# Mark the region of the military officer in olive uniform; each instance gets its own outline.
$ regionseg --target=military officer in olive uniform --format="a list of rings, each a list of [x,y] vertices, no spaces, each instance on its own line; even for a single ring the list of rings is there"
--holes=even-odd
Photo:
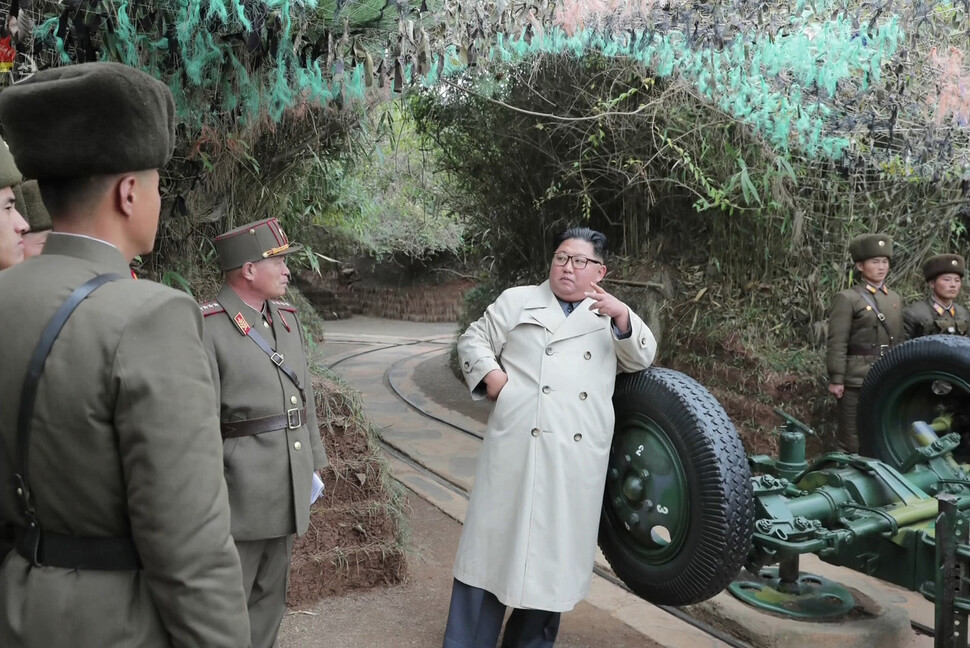
[[[923,273],[931,292],[929,298],[909,305],[903,311],[904,326],[906,339],[912,339],[926,335],[943,334],[968,335],[970,330],[970,313],[954,300],[959,296],[962,286],[962,280],[965,275],[965,261],[962,256],[954,254],[944,254],[932,257],[923,264]]]
[[[15,187],[14,191],[17,199],[17,210],[27,221],[30,229],[23,235],[24,247],[24,258],[30,258],[41,253],[44,244],[52,229],[52,226],[49,215],[43,203],[38,184],[36,180],[28,180]]]
[[[175,136],[174,102],[167,86],[150,76],[117,63],[94,63],[46,69],[4,90],[0,97],[0,117],[17,165],[38,182],[55,227],[41,255],[0,273],[0,303],[17,305],[0,311],[0,519],[14,524],[16,548],[0,564],[0,647],[13,648],[244,648],[251,643],[239,560],[232,542],[214,387],[202,343],[203,322],[196,303],[184,293],[150,281],[132,281],[128,266],[132,257],[152,251],[160,213],[159,169],[171,157]]]
[[[8,268],[24,259],[24,235],[30,227],[18,208],[15,191],[22,179],[21,174],[6,144],[0,139],[0,270]]]
[[[862,281],[853,287],[842,291],[833,298],[829,314],[828,327],[827,367],[829,379],[829,392],[838,399],[838,429],[836,442],[838,450],[854,453],[858,451],[858,440],[856,432],[856,415],[860,388],[871,365],[893,346],[903,341],[902,309],[899,295],[886,286],[885,279],[888,274],[892,255],[892,240],[884,234],[868,234],[855,237],[850,243],[849,250]]]
[[[216,300],[202,305],[205,323],[205,344],[217,392],[224,445],[224,470],[229,492],[233,535],[242,564],[252,630],[252,648],[274,647],[285,606],[287,580],[293,537],[307,531],[313,473],[328,465],[318,426],[302,328],[295,308],[281,299],[290,280],[284,257],[303,248],[290,244],[275,217],[239,227],[216,238],[214,243],[227,279]]]

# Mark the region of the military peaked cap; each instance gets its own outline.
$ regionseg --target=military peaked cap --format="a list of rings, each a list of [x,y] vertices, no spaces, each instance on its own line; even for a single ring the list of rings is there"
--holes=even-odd
[[[162,167],[170,158],[175,146],[175,108],[171,93],[165,84],[146,73],[118,63],[96,62],[46,69],[5,89],[0,95],[0,117],[13,157],[21,171],[28,177],[42,179],[72,178],[156,169]]]
[[[923,269],[924,279],[929,282],[938,276],[945,273],[954,273],[963,278],[966,273],[965,260],[963,256],[954,254],[944,254],[931,257],[924,262]]]
[[[29,223],[31,232],[38,232],[52,229],[51,219],[43,202],[37,180],[29,180],[16,187],[14,191],[17,199],[16,208]]]
[[[874,257],[884,257],[891,258],[893,246],[892,240],[888,235],[882,234],[865,234],[856,237],[851,240],[849,246],[849,252],[854,262],[861,262]]]
[[[289,243],[276,218],[271,218],[238,227],[215,238],[215,245],[223,270],[227,271],[240,267],[248,262],[255,262],[274,257],[288,255],[303,249],[301,245]]]
[[[22,178],[21,174],[7,145],[3,140],[0,140],[0,188],[13,186],[21,182]]]

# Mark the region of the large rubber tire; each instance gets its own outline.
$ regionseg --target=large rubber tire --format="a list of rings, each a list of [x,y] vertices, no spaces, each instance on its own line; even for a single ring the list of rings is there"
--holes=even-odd
[[[962,463],[970,459],[970,338],[952,335],[932,335],[913,340],[894,348],[872,366],[862,386],[857,413],[857,426],[860,454],[878,459],[898,469],[919,445],[911,433],[913,421],[930,422],[940,414],[947,413],[953,416],[952,431],[960,433],[964,440],[953,456]]]
[[[700,383],[676,371],[656,368],[618,377],[613,398],[616,421],[599,534],[600,547],[617,576],[635,593],[654,604],[683,605],[704,601],[722,591],[740,572],[751,547],[754,511],[750,469],[739,436],[720,404]]]

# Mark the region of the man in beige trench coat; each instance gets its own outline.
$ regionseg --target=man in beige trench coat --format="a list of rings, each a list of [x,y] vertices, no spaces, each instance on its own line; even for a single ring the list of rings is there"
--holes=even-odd
[[[458,350],[465,379],[475,398],[487,397],[497,401],[489,419],[456,560],[451,604],[443,648],[495,648],[507,606],[514,608],[505,629],[502,648],[547,648],[554,645],[561,612],[570,610],[589,593],[599,519],[614,423],[612,400],[616,371],[633,372],[650,366],[656,351],[655,337],[636,314],[597,284],[606,275],[606,237],[588,228],[572,228],[556,237],[548,281],[540,285],[507,289],[459,339]]]
[[[202,317],[195,302],[184,293],[149,281],[133,281],[128,269],[133,257],[153,249],[160,209],[158,169],[171,157],[175,134],[174,102],[166,86],[149,75],[116,63],[92,63],[44,70],[0,93],[0,119],[18,167],[37,180],[55,228],[42,253],[0,273],[0,303],[17,305],[0,310],[0,521],[14,523],[16,548],[0,564],[0,645],[4,648],[246,648],[250,641],[239,559],[232,542],[215,395],[202,341]],[[37,382],[25,378],[43,333],[59,309],[97,276],[109,280],[76,305],[50,349]],[[36,384],[36,398],[20,398],[28,384]]]

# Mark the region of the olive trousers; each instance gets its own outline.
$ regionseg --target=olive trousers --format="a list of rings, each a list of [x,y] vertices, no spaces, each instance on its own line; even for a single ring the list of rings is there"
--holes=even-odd
[[[838,427],[836,437],[836,450],[852,454],[858,453],[859,449],[857,430],[857,411],[860,392],[859,388],[846,386],[842,397],[838,401]]]
[[[273,648],[277,645],[277,638],[281,622],[284,614],[290,562],[294,535],[287,535],[282,537],[251,541],[235,541],[242,568],[244,589],[246,595],[251,628],[252,648]]]

